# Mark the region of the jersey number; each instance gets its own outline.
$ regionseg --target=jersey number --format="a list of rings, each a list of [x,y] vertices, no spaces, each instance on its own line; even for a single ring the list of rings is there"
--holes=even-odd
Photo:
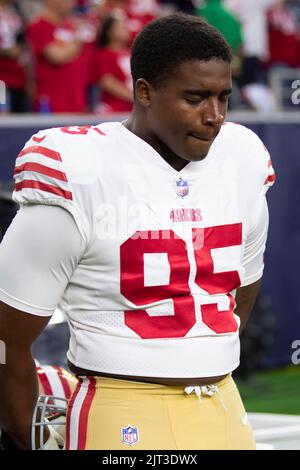
[[[125,324],[143,339],[184,337],[190,330],[196,322],[195,304],[189,288],[190,266],[188,259],[186,242],[171,231],[169,239],[163,239],[162,235],[163,231],[159,231],[155,240],[148,236],[151,232],[138,231],[134,235],[121,245],[120,251],[121,267],[121,292],[126,298],[137,306],[169,299],[173,299],[174,307],[174,315],[149,316],[145,310],[125,311]],[[237,271],[214,273],[214,267],[211,249],[242,245],[242,223],[223,226],[219,226],[200,229],[193,229],[193,243],[194,253],[197,269],[195,277],[195,283],[209,294],[226,294],[229,299],[229,309],[225,311],[219,311],[217,302],[201,306],[202,322],[217,334],[237,331],[238,326],[233,313],[235,302],[233,296],[229,293],[240,285],[240,278]],[[168,285],[158,286],[144,286],[144,257],[145,253],[166,253],[170,267],[170,280]],[[199,247],[197,241],[202,237],[203,241]]]
[[[96,127],[89,125],[85,125],[87,126],[70,126],[61,128],[60,130],[64,133],[72,135],[86,135],[89,133],[87,132],[93,131],[101,135],[106,135],[106,134]]]

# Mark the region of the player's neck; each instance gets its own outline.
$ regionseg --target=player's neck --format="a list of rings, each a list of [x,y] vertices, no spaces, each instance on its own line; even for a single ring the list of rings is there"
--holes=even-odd
[[[148,128],[140,117],[134,115],[134,112],[123,124],[126,128],[153,147],[156,152],[173,168],[178,171],[182,170],[189,162],[183,159],[174,153]]]

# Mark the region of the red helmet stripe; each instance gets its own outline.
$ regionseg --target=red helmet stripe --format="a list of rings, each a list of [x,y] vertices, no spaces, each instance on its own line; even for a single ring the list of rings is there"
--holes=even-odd
[[[49,380],[45,371],[43,368],[43,367],[38,366],[36,369],[37,369],[38,376],[44,390],[44,393],[47,395],[53,395],[53,390]]]

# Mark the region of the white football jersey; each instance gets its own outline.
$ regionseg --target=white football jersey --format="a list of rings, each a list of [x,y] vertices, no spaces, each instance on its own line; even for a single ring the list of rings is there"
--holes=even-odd
[[[269,155],[259,138],[247,128],[231,123],[224,124],[204,161],[191,162],[180,171],[176,171],[149,145],[118,122],[94,126],[59,128],[41,131],[30,139],[16,160],[14,200],[22,205],[43,204],[63,207],[73,216],[83,241],[83,249],[60,299],[49,287],[48,295],[67,316],[72,331],[68,359],[78,367],[105,373],[155,377],[208,377],[229,373],[239,365],[239,317],[234,314],[236,289],[254,282],[262,276],[263,260],[268,222],[265,193],[275,178]],[[44,311],[37,308],[29,312],[43,316]]]

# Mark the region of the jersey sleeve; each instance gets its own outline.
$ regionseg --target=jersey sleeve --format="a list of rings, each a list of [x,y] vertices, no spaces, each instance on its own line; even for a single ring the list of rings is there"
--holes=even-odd
[[[72,181],[72,176],[74,169],[70,163],[72,160],[72,149],[66,147],[63,140],[58,138],[58,130],[54,129],[49,129],[44,131],[40,131],[31,137],[17,157],[14,171],[15,187],[13,194],[13,200],[21,206],[36,204],[60,206],[69,212],[73,217],[80,233],[87,241],[89,237],[89,224],[85,214],[89,211],[84,209],[85,200],[83,204],[85,185],[74,185]]]
[[[268,207],[265,195],[262,194],[254,212],[250,229],[248,231],[246,243],[244,251],[242,264],[244,269],[244,277],[240,286],[247,286],[257,281],[262,277],[264,268],[264,254],[266,245],[269,221]]]
[[[272,187],[276,180],[276,175],[273,166],[270,154],[264,145],[265,144],[262,144],[264,149],[264,155],[266,163],[266,176],[263,187],[263,194],[266,194],[269,188]]]
[[[243,267],[245,271],[243,280],[241,286],[246,286],[257,281],[262,277],[264,268],[264,254],[266,247],[269,223],[269,214],[266,194],[269,188],[274,184],[276,177],[269,152],[268,151],[261,140],[256,136],[252,139],[253,145],[251,149],[255,157],[259,163],[263,183],[258,192],[255,199],[252,204],[253,208],[250,221],[243,258]]]
[[[41,205],[27,205],[20,209],[8,229],[0,245],[0,300],[18,310],[40,316],[52,316],[81,258],[84,248],[84,242],[71,215],[61,208]]]

